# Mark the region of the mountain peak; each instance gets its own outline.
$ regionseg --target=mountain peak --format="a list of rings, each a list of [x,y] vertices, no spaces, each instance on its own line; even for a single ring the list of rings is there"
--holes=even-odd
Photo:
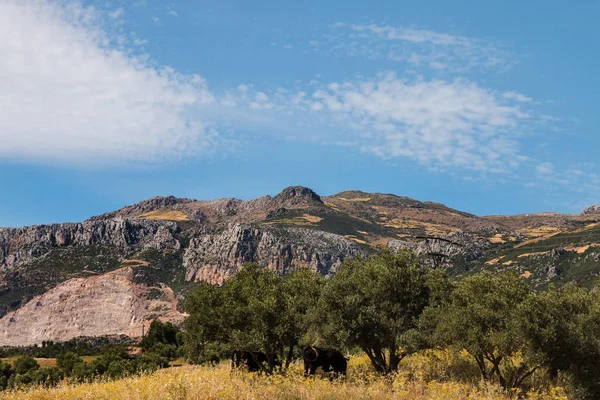
[[[600,204],[596,204],[591,206],[590,206],[581,211],[580,215],[599,214],[600,214]]]
[[[284,189],[276,196],[275,196],[274,200],[280,202],[291,202],[295,204],[304,201],[314,201],[320,203],[322,203],[321,197],[311,189],[306,187],[300,186],[291,186]]]

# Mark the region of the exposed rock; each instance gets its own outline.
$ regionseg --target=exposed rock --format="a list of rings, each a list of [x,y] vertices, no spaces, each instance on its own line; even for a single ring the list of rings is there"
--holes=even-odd
[[[8,346],[16,346],[29,345],[49,340],[56,341],[63,341],[82,336],[97,336],[125,334],[131,337],[141,337],[143,323],[147,325],[151,319],[158,318],[180,324],[185,316],[176,310],[176,301],[172,290],[167,287],[153,288],[162,292],[160,298],[147,296],[151,288],[135,284],[132,280],[133,268],[124,268],[104,275],[72,279],[61,284],[42,295],[38,296],[19,309],[9,313],[0,319],[0,344]]]
[[[180,248],[180,243],[173,235],[178,229],[177,225],[169,222],[115,218],[107,220],[91,220],[81,223],[71,223],[33,226],[22,228],[0,228],[0,269],[28,263],[32,260],[41,256],[56,247],[71,246],[111,245],[124,250],[132,248],[145,246],[166,251],[173,251]]]
[[[279,273],[285,273],[300,266],[306,266],[327,276],[333,273],[346,257],[363,253],[356,244],[338,235],[325,232],[298,228],[254,227],[247,225],[233,224],[220,234],[205,235],[192,239],[184,255],[184,265],[186,269],[186,279],[190,281],[204,281],[214,284],[221,284],[223,280],[235,273],[246,262],[256,262]]]
[[[466,261],[472,261],[480,258],[484,256],[486,250],[492,247],[491,243],[483,237],[479,237],[472,234],[459,231],[449,235],[441,237],[440,239],[431,238],[426,240],[422,239],[417,242],[413,242],[398,240],[392,240],[387,243],[387,247],[394,251],[403,248],[413,251],[419,256],[434,255],[444,256],[444,264],[451,263],[453,258],[460,257]],[[424,260],[427,264],[427,259],[425,256]]]
[[[285,189],[273,199],[276,204],[288,204],[293,205],[300,204],[304,204],[313,202],[322,203],[320,196],[310,189],[305,187],[299,186],[293,186]]]
[[[133,205],[125,207],[119,210],[97,216],[90,218],[90,221],[111,219],[117,217],[136,217],[144,213],[172,207],[174,206],[193,202],[195,200],[184,198],[177,198],[173,196],[164,197],[158,196]]]
[[[600,204],[597,204],[590,206],[581,211],[581,215],[600,214]]]

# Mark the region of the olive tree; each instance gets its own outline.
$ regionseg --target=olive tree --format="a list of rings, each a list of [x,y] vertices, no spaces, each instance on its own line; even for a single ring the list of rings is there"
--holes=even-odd
[[[212,354],[207,354],[207,347],[212,343],[224,343],[228,342],[228,333],[227,328],[224,323],[224,291],[220,288],[203,282],[194,290],[188,294],[185,304],[185,310],[189,314],[184,323],[185,330],[184,339],[184,345],[188,359],[194,362],[207,362]]]
[[[528,285],[515,271],[503,273],[495,273],[485,272],[468,277],[457,283],[448,300],[436,307],[427,308],[422,321],[433,328],[431,339],[432,343],[441,346],[452,345],[467,351],[476,361],[483,379],[487,380],[497,377],[502,387],[506,389],[518,387],[543,364],[544,360],[538,353],[532,351],[519,326],[520,310],[531,294]],[[513,357],[519,353],[524,360],[515,364]]]
[[[556,380],[559,371],[565,372],[572,377],[573,383],[577,386],[576,397],[594,399],[600,398],[600,335],[600,294],[569,284],[560,289],[551,288],[547,291],[531,297],[522,308],[523,318],[520,319],[523,333],[529,340],[534,349],[544,355],[552,379]]]
[[[316,323],[322,335],[331,342],[340,343],[361,348],[367,354],[376,372],[386,375],[397,371],[401,360],[407,353],[407,346],[414,330],[418,319],[428,302],[429,290],[427,283],[427,272],[421,268],[415,255],[405,250],[396,253],[386,250],[378,254],[346,260],[323,291],[316,316]]]
[[[318,272],[306,268],[302,268],[294,271],[283,277],[280,295],[283,302],[284,311],[279,324],[279,332],[281,336],[281,344],[288,348],[285,352],[285,363],[284,368],[288,368],[294,356],[294,348],[299,345],[310,328],[311,321],[310,316],[317,304],[326,281],[323,278]]]

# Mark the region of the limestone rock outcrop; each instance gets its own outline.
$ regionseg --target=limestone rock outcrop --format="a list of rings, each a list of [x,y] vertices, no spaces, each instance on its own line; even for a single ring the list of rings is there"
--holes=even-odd
[[[147,326],[159,309],[160,318],[178,324],[182,322],[185,316],[176,310],[177,302],[172,290],[164,285],[152,288],[136,284],[133,280],[133,268],[126,267],[103,275],[71,279],[34,298],[18,310],[10,312],[0,319],[0,344],[7,346],[23,346],[50,340],[55,341],[63,341],[82,336],[97,336],[125,334],[131,337],[141,337],[143,325]],[[149,296],[151,290],[161,294]]]

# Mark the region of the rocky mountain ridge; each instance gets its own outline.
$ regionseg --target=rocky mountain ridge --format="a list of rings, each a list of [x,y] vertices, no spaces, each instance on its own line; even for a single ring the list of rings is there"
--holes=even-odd
[[[330,277],[346,258],[375,251],[381,248],[408,248],[417,252],[425,265],[441,266],[458,276],[485,269],[518,269],[535,286],[572,281],[587,284],[595,281],[600,272],[600,215],[593,206],[578,215],[542,214],[481,217],[434,203],[387,194],[348,191],[323,197],[306,187],[292,186],[275,195],[243,200],[230,198],[200,201],[186,198],[155,197],[116,211],[93,217],[84,222],[0,229],[0,343],[29,344],[46,340],[63,340],[92,333],[136,335],[141,325],[155,317],[181,322],[181,299],[199,280],[219,285],[247,262],[256,262],[281,274],[300,267],[310,268]],[[76,324],[53,325],[49,314],[59,314]],[[95,317],[112,320],[104,330],[97,328],[93,321]],[[114,301],[123,306],[115,308],[109,302]],[[84,306],[86,313],[77,312]],[[19,332],[11,336],[6,332]]]

